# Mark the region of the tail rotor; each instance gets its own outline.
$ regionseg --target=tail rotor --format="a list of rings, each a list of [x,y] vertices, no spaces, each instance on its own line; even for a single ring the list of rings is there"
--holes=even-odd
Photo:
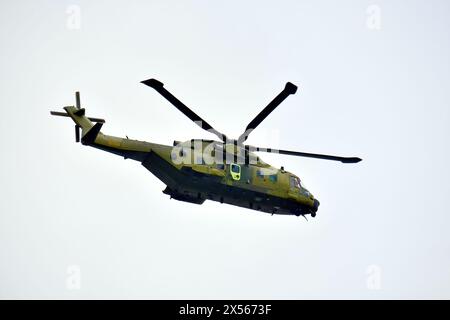
[[[93,128],[92,122],[104,124],[105,120],[100,118],[88,117],[85,116],[85,109],[81,108],[80,97],[80,92],[76,91],[75,94],[75,98],[76,102],[75,106],[64,107],[65,112],[54,111],[50,111],[50,114],[54,116],[68,117],[73,119],[75,123],[75,140],[77,143],[81,141],[81,129],[88,131],[92,126]],[[72,108],[70,114],[67,108]]]
[[[80,131],[81,127],[77,124],[75,126],[75,139],[77,143],[80,142]],[[76,92],[75,93],[76,103],[76,107],[77,109],[81,109],[80,96],[80,92],[78,91]]]

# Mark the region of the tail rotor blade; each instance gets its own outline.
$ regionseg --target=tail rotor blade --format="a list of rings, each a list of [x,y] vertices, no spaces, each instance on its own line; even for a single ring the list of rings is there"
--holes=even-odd
[[[67,112],[50,111],[50,114],[54,116],[70,117],[68,113],[67,115]],[[100,118],[88,117],[87,117],[90,121],[94,122],[98,122],[105,123],[105,120]]]
[[[79,125],[75,125],[75,138],[77,139],[75,139],[77,143],[80,142],[80,127]]]
[[[81,108],[80,97],[80,92],[76,91],[78,92],[75,92],[76,104],[76,108],[79,109]]]
[[[81,92],[77,91],[75,92],[76,106],[77,109],[81,110],[80,93]],[[80,127],[79,125],[75,125],[75,139],[77,143],[80,142]],[[82,110],[84,111],[84,109]],[[84,112],[83,113],[84,116]]]

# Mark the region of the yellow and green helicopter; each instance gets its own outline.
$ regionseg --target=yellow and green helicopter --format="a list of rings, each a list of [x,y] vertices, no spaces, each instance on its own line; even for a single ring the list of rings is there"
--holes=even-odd
[[[162,83],[155,79],[149,79],[141,82],[154,89],[191,120],[203,129],[216,135],[220,140],[193,139],[185,142],[174,141],[173,146],[107,135],[100,132],[105,120],[86,116],[85,109],[80,107],[80,94],[76,91],[76,105],[64,107],[65,112],[51,111],[51,115],[69,117],[75,122],[75,140],[85,145],[138,161],[166,185],[164,193],[177,200],[201,205],[206,199],[273,214],[298,215],[315,217],[320,203],[304,186],[299,177],[281,168],[275,168],[261,160],[255,153],[265,152],[338,161],[345,163],[356,163],[362,160],[356,157],[344,157],[257,147],[244,144],[249,134],[279,105],[290,95],[296,93],[297,87],[288,81],[283,90],[252,120],[237,140],[229,138],[215,129],[169,92]]]

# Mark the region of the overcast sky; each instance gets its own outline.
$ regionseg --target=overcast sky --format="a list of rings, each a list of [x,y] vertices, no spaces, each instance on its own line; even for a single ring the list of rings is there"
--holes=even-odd
[[[450,5],[448,1],[230,1],[0,1],[0,126],[2,153],[0,168],[0,298],[259,298],[263,299],[334,298],[450,298],[449,122],[450,94]],[[200,206],[171,200],[161,192],[166,187],[140,164],[75,143],[73,124],[69,119],[50,117],[49,111],[74,104],[74,91],[81,90],[81,101],[89,116],[106,118],[103,133],[167,144],[193,138],[215,138],[189,121],[153,90],[138,82],[153,77],[161,80],[174,94],[223,133],[237,137],[247,124],[289,81],[299,86],[296,96],[291,96],[253,132],[248,142],[255,145],[363,158],[363,162],[353,165],[277,155],[260,154],[264,161],[298,174],[321,203],[316,219],[276,216],[209,201]]]

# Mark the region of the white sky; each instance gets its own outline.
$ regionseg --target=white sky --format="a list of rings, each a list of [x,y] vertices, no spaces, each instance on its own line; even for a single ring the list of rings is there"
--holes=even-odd
[[[228,1],[214,4],[210,1],[6,1],[0,2],[0,134],[3,153],[0,163],[0,298],[363,298],[450,298],[450,219],[447,201],[449,195],[450,11],[449,1]],[[291,96],[250,135],[249,144],[347,156],[359,156],[365,160],[356,165],[275,155],[261,155],[265,161],[298,174],[321,203],[317,218],[306,221],[302,218],[270,215],[208,201],[201,206],[174,201],[161,193],[165,186],[138,163],[74,143],[73,123],[67,119],[50,117],[49,111],[74,103],[74,91],[80,90],[82,103],[90,116],[106,118],[105,133],[169,144],[174,140],[214,137],[194,125],[153,90],[138,82],[154,76],[178,97],[219,130],[237,138],[250,120],[290,81],[300,86],[296,96]],[[381,9],[380,30],[373,30],[367,26],[369,4]],[[73,278],[71,265],[81,274],[79,290],[67,285]],[[73,4],[80,9],[80,29],[73,29],[78,20],[66,10]]]

